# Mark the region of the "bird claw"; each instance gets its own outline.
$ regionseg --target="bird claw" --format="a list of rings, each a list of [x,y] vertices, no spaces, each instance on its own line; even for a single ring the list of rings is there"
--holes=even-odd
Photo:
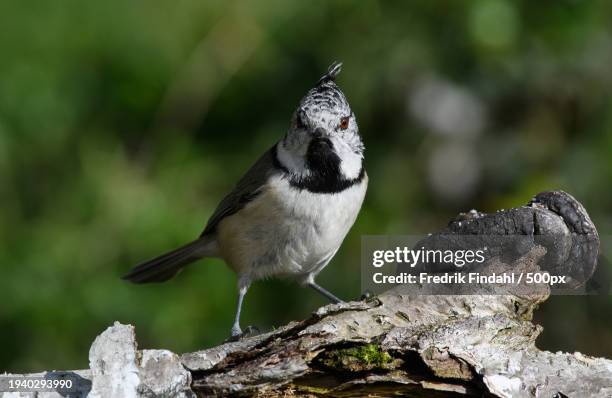
[[[362,294],[360,298],[360,301],[368,301],[371,297],[372,299],[373,295],[371,291],[367,290],[365,290]]]
[[[224,341],[225,342],[235,342],[243,339],[244,338],[251,337],[256,335],[260,333],[260,329],[255,326],[249,325],[244,330],[238,329],[237,330],[233,329],[232,330],[231,336]]]

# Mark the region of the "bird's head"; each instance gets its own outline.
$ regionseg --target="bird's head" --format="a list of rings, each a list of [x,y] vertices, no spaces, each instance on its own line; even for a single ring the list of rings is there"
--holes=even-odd
[[[282,163],[294,174],[307,175],[312,172],[316,162],[323,156],[337,157],[340,164],[340,170],[345,178],[355,178],[361,171],[364,147],[360,137],[356,118],[344,94],[335,82],[335,78],[341,70],[342,63],[333,63],[326,74],[320,78],[316,85],[303,97],[293,115],[289,129],[280,146],[279,157]]]

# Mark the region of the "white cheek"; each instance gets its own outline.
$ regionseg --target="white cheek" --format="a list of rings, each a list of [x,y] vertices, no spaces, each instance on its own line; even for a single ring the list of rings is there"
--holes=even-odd
[[[345,178],[350,179],[357,178],[361,172],[363,158],[361,154],[357,154],[346,142],[346,141],[338,137],[331,136],[335,151],[342,161],[340,165],[341,171]]]
[[[298,137],[296,132],[296,136],[292,136],[290,140],[281,141],[277,147],[277,156],[280,163],[291,172],[296,174],[303,175],[307,173],[305,161],[305,157],[308,146],[307,142],[308,142],[307,138],[301,134]]]

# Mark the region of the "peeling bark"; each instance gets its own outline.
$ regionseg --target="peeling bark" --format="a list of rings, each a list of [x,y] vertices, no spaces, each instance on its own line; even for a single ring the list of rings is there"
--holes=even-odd
[[[274,331],[179,356],[164,350],[137,350],[133,327],[116,323],[97,338],[90,351],[90,370],[71,373],[83,379],[81,395],[110,397],[199,396],[248,396],[269,397],[314,396],[350,397],[395,395],[433,397],[477,396],[514,397],[612,397],[612,360],[591,357],[576,353],[548,352],[539,350],[534,343],[543,329],[530,321],[538,305],[549,297],[549,288],[523,294],[518,290],[509,290],[505,295],[405,295],[399,287],[367,300],[324,306],[306,320],[291,323]],[[523,234],[529,242],[506,263],[518,268],[537,269],[540,265],[562,267],[582,285],[595,270],[599,241],[596,230],[582,206],[570,196],[559,191],[539,194],[528,206],[489,215],[473,212],[453,220],[445,231],[432,235],[434,240],[441,234],[481,236],[493,245],[492,235]],[[55,393],[46,393],[38,396],[60,396]]]

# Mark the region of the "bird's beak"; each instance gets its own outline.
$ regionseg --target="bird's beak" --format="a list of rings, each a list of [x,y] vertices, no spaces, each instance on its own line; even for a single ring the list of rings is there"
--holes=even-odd
[[[324,129],[320,127],[318,127],[311,133],[314,139],[315,138],[322,138],[326,136],[327,136],[327,131]]]

